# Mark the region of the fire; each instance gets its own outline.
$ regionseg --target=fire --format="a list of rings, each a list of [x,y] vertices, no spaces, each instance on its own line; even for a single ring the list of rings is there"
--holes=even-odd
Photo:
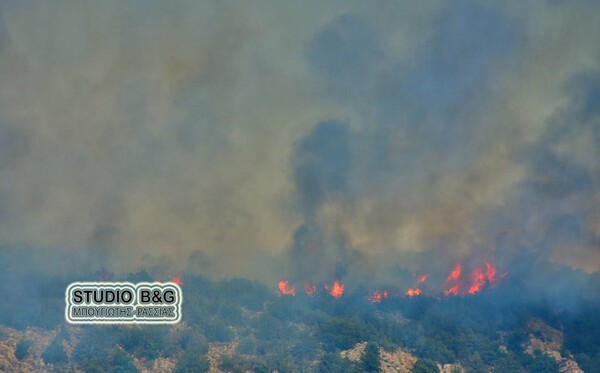
[[[485,263],[486,269],[486,275],[487,279],[490,284],[495,284],[496,280],[495,281],[495,276],[497,271],[496,269],[491,263],[487,262]]]
[[[457,285],[456,285],[444,291],[444,294],[448,296],[451,295],[458,295],[460,287]]]
[[[384,291],[374,291],[373,293],[368,296],[368,300],[373,303],[381,303],[382,299],[388,298],[389,296],[389,294],[387,290],[382,290]]]
[[[280,295],[288,295],[295,296],[295,287],[293,286],[289,286],[289,282],[287,281],[282,281],[284,280],[280,281],[279,280],[278,287]]]
[[[176,275],[178,276],[172,277],[170,281],[178,285],[178,286],[182,286],[183,285],[182,276],[180,275]]]
[[[474,294],[482,290],[484,286],[488,283],[491,285],[495,284],[495,279],[496,269],[490,262],[486,262],[484,267],[480,267],[475,269],[471,275],[471,284],[467,292],[470,294]]]
[[[311,296],[315,294],[316,290],[316,286],[312,285],[307,281],[306,280],[304,287],[305,293],[309,296]]]
[[[454,266],[448,274],[442,289],[440,289],[445,296],[465,296],[471,294],[475,294],[485,289],[493,289],[508,273],[499,274],[495,266],[490,261],[486,261],[478,267],[464,267],[459,263]],[[429,279],[429,273],[424,273],[420,274],[414,274],[415,282],[411,288],[406,289],[403,293],[405,297],[425,296],[423,289],[424,285]],[[339,280],[335,280],[331,285],[325,284],[322,286],[326,289],[328,294],[335,298],[341,298],[345,292],[345,285],[341,284]],[[364,298],[373,303],[380,303],[385,299],[391,296],[388,290],[374,290]],[[296,287],[288,281],[284,280],[278,282],[278,294],[296,296]],[[307,279],[304,283],[304,291],[307,296],[313,296],[318,293],[318,288],[322,285],[313,285]],[[184,284],[180,275],[170,280],[180,285]],[[426,291],[428,295],[434,296],[430,289]],[[402,294],[402,291],[398,292],[394,291],[395,296]]]
[[[422,293],[421,289],[417,288],[409,288],[405,293],[408,297],[412,297],[420,295]]]
[[[459,282],[462,272],[462,264],[457,264],[453,269],[448,276],[446,280],[450,287],[445,290],[444,293],[446,295],[458,295],[460,290],[460,286]]]
[[[340,298],[344,293],[344,285],[340,284],[339,280],[335,280],[333,285],[331,289],[327,286],[325,286],[325,289],[329,291],[330,295],[336,298]]]
[[[462,266],[459,264],[456,265],[456,266],[447,277],[447,282],[456,281],[460,278],[462,271]]]
[[[470,294],[474,294],[482,289],[486,282],[485,275],[482,269],[478,268],[476,268],[471,275],[472,282],[468,290],[469,295]]]

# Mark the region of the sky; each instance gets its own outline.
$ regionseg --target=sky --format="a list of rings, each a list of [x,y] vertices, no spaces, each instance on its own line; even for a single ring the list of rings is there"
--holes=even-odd
[[[122,271],[167,265],[185,269],[262,278],[266,266],[301,277],[323,278],[370,270],[380,261],[415,270],[434,263],[493,258],[506,263],[524,252],[586,272],[600,271],[600,3],[593,1],[377,1],[230,2],[210,1],[0,1],[0,248],[30,248],[36,252],[31,265],[50,266],[49,257],[75,271],[72,257],[86,257],[85,265]]]

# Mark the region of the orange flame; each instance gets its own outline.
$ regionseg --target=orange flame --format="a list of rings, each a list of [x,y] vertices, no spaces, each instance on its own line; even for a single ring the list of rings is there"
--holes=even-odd
[[[495,276],[497,271],[496,269],[491,263],[487,262],[485,263],[486,267],[486,275],[487,279],[490,284],[495,284],[496,280],[495,281]]]
[[[486,283],[486,282],[493,285],[495,281],[496,268],[490,263],[486,262],[484,267],[477,268],[472,272],[471,277],[471,284],[468,290],[468,294],[474,294],[482,290]]]
[[[448,296],[451,295],[458,295],[460,289],[458,285],[456,285],[444,291],[444,294]]]
[[[470,294],[474,294],[478,292],[482,289],[486,282],[485,275],[482,269],[478,268],[476,268],[471,275],[472,282],[468,290],[469,295]]]
[[[460,285],[458,282],[460,279],[462,272],[462,264],[457,264],[453,269],[448,276],[446,280],[450,287],[444,291],[444,295],[458,295],[460,289]]]
[[[418,277],[418,281],[419,283],[423,283],[427,281],[428,275],[429,274],[424,274]]]
[[[279,281],[278,286],[279,291],[280,295],[288,295],[295,296],[295,287],[293,286],[289,286],[289,282],[287,281]]]
[[[335,280],[333,285],[331,289],[327,286],[325,286],[325,289],[329,291],[330,295],[336,298],[340,298],[344,293],[344,285],[340,284],[339,280]]]
[[[420,295],[422,293],[421,289],[417,288],[409,288],[405,293],[408,297],[412,297]]]
[[[459,264],[456,265],[456,266],[447,277],[447,282],[456,281],[460,278],[462,270],[462,266]]]
[[[315,294],[316,290],[316,286],[311,285],[307,280],[304,287],[305,293],[309,296],[311,296]]]
[[[389,294],[387,290],[382,290],[384,291],[374,291],[373,293],[368,296],[368,300],[373,303],[381,303],[382,299],[388,298],[389,296]]]

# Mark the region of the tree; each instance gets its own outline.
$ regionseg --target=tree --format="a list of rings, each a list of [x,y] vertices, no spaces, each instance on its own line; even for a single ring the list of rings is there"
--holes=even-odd
[[[205,355],[208,351],[208,344],[202,340],[198,339],[192,339],[190,342],[185,351],[178,361],[175,372],[178,373],[191,373],[206,372],[210,369],[210,365]]]
[[[65,351],[62,343],[62,339],[55,337],[49,345],[42,355],[43,360],[48,364],[61,365],[67,363],[68,357]]]
[[[380,363],[380,357],[379,348],[377,344],[373,343],[368,343],[366,346],[362,356],[362,364],[364,371],[369,373],[378,372],[381,370]]]
[[[413,373],[438,373],[439,371],[438,367],[437,366],[433,361],[426,359],[419,359],[415,364],[413,369]]]
[[[317,372],[322,373],[350,373],[361,372],[360,367],[355,363],[345,358],[341,358],[339,352],[338,351],[331,353],[325,353],[317,368]]]
[[[559,373],[559,368],[557,362],[551,357],[545,354],[540,354],[535,356],[531,364],[527,365],[527,371],[534,373]]]
[[[112,373],[138,373],[139,371],[135,365],[132,357],[125,351],[121,348],[116,348],[113,354],[112,361]]]
[[[16,346],[15,352],[15,356],[18,360],[22,360],[26,358],[29,354],[29,350],[32,344],[30,340],[22,338],[18,342]]]

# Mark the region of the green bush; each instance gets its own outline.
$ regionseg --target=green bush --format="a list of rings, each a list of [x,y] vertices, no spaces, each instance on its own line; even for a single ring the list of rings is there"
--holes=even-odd
[[[425,359],[418,359],[413,368],[413,373],[438,373],[439,371],[438,367],[437,366],[433,361]]]
[[[379,349],[377,345],[373,343],[368,343],[365,348],[362,358],[362,364],[364,372],[372,373],[381,371],[380,362],[380,356]]]
[[[68,357],[65,351],[62,343],[62,339],[58,338],[54,338],[42,355],[42,358],[46,364],[59,365],[66,364],[68,361]]]
[[[18,360],[22,360],[29,356],[29,350],[31,346],[32,342],[29,340],[23,338],[18,341],[18,342],[15,349],[15,356]]]
[[[135,365],[133,358],[122,349],[120,348],[116,348],[113,354],[112,361],[112,373],[135,373],[140,372]]]

